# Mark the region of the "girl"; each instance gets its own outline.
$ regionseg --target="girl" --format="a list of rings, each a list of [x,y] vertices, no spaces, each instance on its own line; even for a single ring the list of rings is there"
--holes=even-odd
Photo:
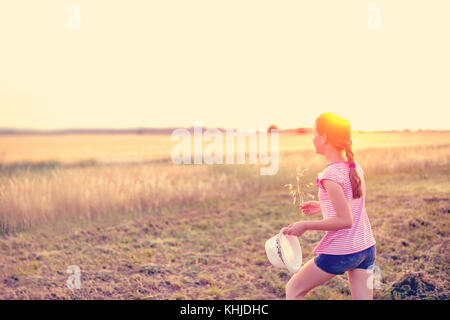
[[[351,145],[351,129],[348,120],[339,117],[329,112],[320,115],[315,121],[313,129],[313,142],[316,152],[326,157],[328,163],[323,171],[318,176],[316,183],[319,188],[318,194],[320,202],[314,201],[308,201],[301,206],[301,210],[306,214],[315,214],[322,211],[323,220],[317,221],[302,221],[291,224],[283,230],[283,234],[301,236],[306,230],[323,230],[327,232],[312,253],[319,254],[305,264],[289,281],[286,286],[286,299],[303,299],[310,290],[325,283],[336,275],[348,272],[348,277],[351,293],[353,299],[373,299],[373,268],[375,257],[375,242],[368,217],[365,208],[365,187],[364,172],[358,163],[354,160]],[[345,151],[346,160],[343,155]]]

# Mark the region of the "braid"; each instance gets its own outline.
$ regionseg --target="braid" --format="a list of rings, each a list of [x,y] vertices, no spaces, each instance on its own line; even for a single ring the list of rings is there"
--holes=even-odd
[[[362,195],[362,189],[361,180],[357,172],[355,167],[350,167],[349,174],[349,176],[351,183],[353,195],[353,198],[356,199],[360,198]],[[351,149],[351,140],[347,145],[345,149],[346,156],[349,164],[355,162],[354,159],[354,155]]]
[[[351,149],[351,146],[349,146],[345,148],[346,156],[349,164],[350,163],[354,163],[354,155]]]

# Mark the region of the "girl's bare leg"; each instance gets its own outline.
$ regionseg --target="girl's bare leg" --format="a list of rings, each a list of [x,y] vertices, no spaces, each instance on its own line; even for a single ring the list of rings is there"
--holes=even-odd
[[[295,274],[292,277],[288,282],[286,286],[286,300],[303,300],[307,293],[314,288],[318,286],[323,284],[335,276],[336,275],[325,272],[318,268],[314,262],[314,258],[310,260]]]
[[[373,300],[373,277],[374,273],[373,270],[367,269],[353,269],[348,271],[348,276],[351,294],[353,300]]]

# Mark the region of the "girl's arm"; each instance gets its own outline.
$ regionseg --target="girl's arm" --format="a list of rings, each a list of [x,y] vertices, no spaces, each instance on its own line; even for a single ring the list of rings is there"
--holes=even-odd
[[[353,222],[351,209],[345,197],[342,187],[336,182],[332,180],[327,179],[323,179],[322,184],[326,190],[329,198],[331,202],[336,213],[335,217],[330,218],[319,221],[304,221],[306,229],[311,230],[318,230],[331,231],[349,228],[351,228]]]
[[[319,221],[299,221],[283,229],[283,233],[288,235],[301,236],[306,230],[318,230],[333,231],[343,229],[351,228],[353,223],[352,214],[351,209],[347,202],[342,188],[339,183],[329,179],[323,179],[322,183],[335,210],[337,216]]]

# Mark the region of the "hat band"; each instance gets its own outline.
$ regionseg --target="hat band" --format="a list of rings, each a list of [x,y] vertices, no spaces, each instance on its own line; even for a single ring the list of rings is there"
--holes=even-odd
[[[282,256],[281,248],[280,237],[281,233],[279,234],[278,235],[276,239],[277,251],[277,252],[280,258],[284,265],[285,263]]]

